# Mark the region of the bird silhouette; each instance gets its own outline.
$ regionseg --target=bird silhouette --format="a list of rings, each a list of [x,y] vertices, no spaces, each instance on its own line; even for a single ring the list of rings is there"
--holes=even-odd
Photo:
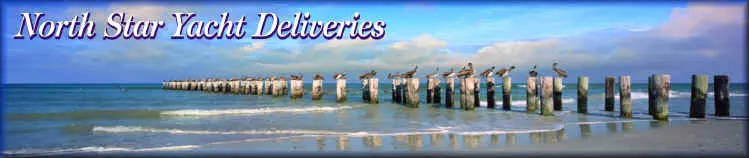
[[[561,69],[557,68],[558,63],[555,62],[553,65],[553,71],[555,71],[558,76],[565,78],[567,77],[567,72]]]

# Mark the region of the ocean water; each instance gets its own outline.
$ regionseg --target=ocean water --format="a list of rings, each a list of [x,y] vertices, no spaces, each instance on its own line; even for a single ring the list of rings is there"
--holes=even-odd
[[[9,156],[90,152],[118,152],[183,150],[228,152],[237,151],[430,151],[487,149],[499,146],[545,143],[581,139],[585,139],[589,136],[648,130],[665,126],[676,126],[702,120],[688,118],[690,95],[690,84],[672,83],[669,107],[671,121],[653,121],[647,114],[647,84],[632,84],[632,94],[634,119],[620,119],[618,95],[615,112],[603,112],[603,84],[590,84],[588,114],[576,114],[576,84],[567,84],[563,91],[563,111],[556,111],[552,117],[542,117],[537,113],[528,113],[525,109],[525,84],[514,84],[512,88],[512,111],[501,110],[501,85],[497,86],[496,98],[499,109],[487,109],[484,104],[472,111],[459,110],[456,97],[456,108],[450,109],[438,104],[428,104],[424,102],[425,86],[421,86],[421,103],[418,109],[392,103],[390,93],[392,85],[381,82],[379,104],[362,103],[359,83],[349,83],[348,102],[335,103],[334,83],[325,83],[323,90],[328,92],[319,102],[310,99],[311,84],[305,84],[305,95],[299,99],[291,99],[287,96],[279,97],[229,94],[162,89],[160,84],[12,84],[4,85],[5,154]],[[714,107],[711,84],[707,101],[708,119],[746,119],[747,84],[730,84],[731,117],[719,118],[712,116]],[[482,85],[481,100],[485,101],[485,93]]]

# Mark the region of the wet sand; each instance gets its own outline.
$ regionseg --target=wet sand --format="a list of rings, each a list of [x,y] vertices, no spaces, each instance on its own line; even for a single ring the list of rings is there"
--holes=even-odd
[[[588,139],[565,141],[553,144],[542,144],[509,146],[502,148],[490,149],[497,152],[546,154],[549,153],[588,154],[598,153],[613,154],[634,154],[639,155],[660,154],[664,153],[679,154],[689,153],[710,154],[747,155],[746,148],[746,121],[742,120],[710,120],[706,121],[697,121],[693,123],[685,125],[673,127],[655,129],[639,132],[625,133],[621,133],[591,137]]]

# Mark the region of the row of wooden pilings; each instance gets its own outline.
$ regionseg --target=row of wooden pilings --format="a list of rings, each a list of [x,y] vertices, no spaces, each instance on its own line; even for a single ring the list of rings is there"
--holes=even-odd
[[[167,81],[162,83],[164,88],[169,89],[190,90],[216,92],[259,95],[285,96],[291,91],[290,98],[301,98],[304,94],[302,80],[290,80],[290,85],[285,78],[267,78],[263,79],[254,79]],[[556,111],[562,110],[562,100],[563,78],[545,76],[540,78],[534,77],[528,77],[526,83],[526,112],[535,112],[540,109],[540,115],[551,116]],[[657,120],[668,120],[668,104],[670,92],[670,75],[664,74],[648,76],[648,114]],[[631,81],[631,76],[620,76],[618,85],[614,76],[605,76],[604,110],[613,112],[615,105],[615,87],[618,86],[619,92],[620,116],[626,118],[632,118]],[[419,78],[397,78],[392,80],[392,101],[414,107],[419,106]],[[692,75],[690,117],[697,118],[704,118],[705,114],[708,83],[708,75]],[[480,105],[480,79],[472,77],[459,78],[459,104],[461,109],[471,110]],[[729,116],[730,112],[729,93],[729,77],[725,75],[715,75],[714,80],[715,116]],[[588,105],[589,77],[579,75],[577,91],[577,113],[588,113]],[[377,78],[362,79],[362,98],[364,102],[375,104],[379,103],[378,91],[379,83]],[[426,103],[431,104],[441,104],[441,80],[437,78],[427,78]],[[502,77],[502,110],[512,110],[512,81],[510,77]],[[445,78],[444,105],[449,108],[453,107],[455,91],[455,78]],[[495,81],[492,77],[485,79],[487,108],[495,108]],[[347,91],[345,78],[336,80],[336,102],[343,102],[347,100],[346,95]],[[320,100],[324,93],[322,89],[322,80],[312,80],[312,100]]]
[[[284,78],[267,78],[263,79],[246,79],[242,80],[238,79],[224,80],[189,80],[167,81],[162,82],[163,89],[185,90],[240,94],[258,95],[284,96],[288,95],[293,99],[301,98],[305,94],[303,86],[303,82],[301,79],[293,80],[288,80]],[[374,104],[379,103],[378,91],[379,83],[377,78],[361,80],[364,88],[362,88],[363,100]],[[343,102],[347,100],[347,94],[346,79],[336,79],[336,102]],[[320,100],[324,94],[323,87],[323,80],[313,80],[312,85],[311,100]]]

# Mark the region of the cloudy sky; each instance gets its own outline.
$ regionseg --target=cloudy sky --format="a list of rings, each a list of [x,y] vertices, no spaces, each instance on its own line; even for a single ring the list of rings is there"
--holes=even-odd
[[[355,76],[375,68],[382,79],[389,73],[404,72],[419,65],[418,77],[438,69],[442,71],[460,67],[470,61],[481,71],[492,66],[503,67],[514,65],[519,68],[509,75],[525,78],[531,64],[537,64],[540,75],[553,75],[551,64],[557,61],[569,74],[568,82],[574,82],[577,75],[588,75],[592,82],[601,82],[605,76],[631,75],[633,82],[645,82],[649,74],[658,73],[672,74],[672,82],[689,82],[691,74],[729,74],[734,82],[744,82],[746,78],[745,2],[735,3],[574,3],[433,3],[386,4],[366,3],[341,4],[325,3],[234,3],[226,2],[206,4],[188,3],[135,3],[113,2],[92,4],[74,3],[54,3],[35,4],[15,2],[4,5],[2,16],[4,80],[9,83],[70,83],[157,82],[166,79],[217,77],[237,77],[245,75],[288,75],[292,73],[303,73],[309,81],[314,73],[323,73],[328,79],[333,73],[344,71]],[[292,19],[295,12],[310,12],[311,20],[332,21],[350,20],[356,11],[362,15],[360,21],[386,21],[386,37],[380,40],[308,40],[277,39],[255,40],[248,38],[257,27],[258,15],[262,12],[271,12],[286,20]],[[91,12],[97,24],[97,38],[88,40],[38,40],[16,40],[11,37],[19,31],[22,12],[45,12],[49,20],[67,20],[86,11]],[[247,15],[247,38],[236,40],[174,40],[169,38],[176,26],[171,16],[173,12],[197,12],[196,20],[216,20],[222,12],[229,12],[233,19]],[[120,10],[141,19],[163,19],[167,24],[155,40],[101,40],[107,14]]]

